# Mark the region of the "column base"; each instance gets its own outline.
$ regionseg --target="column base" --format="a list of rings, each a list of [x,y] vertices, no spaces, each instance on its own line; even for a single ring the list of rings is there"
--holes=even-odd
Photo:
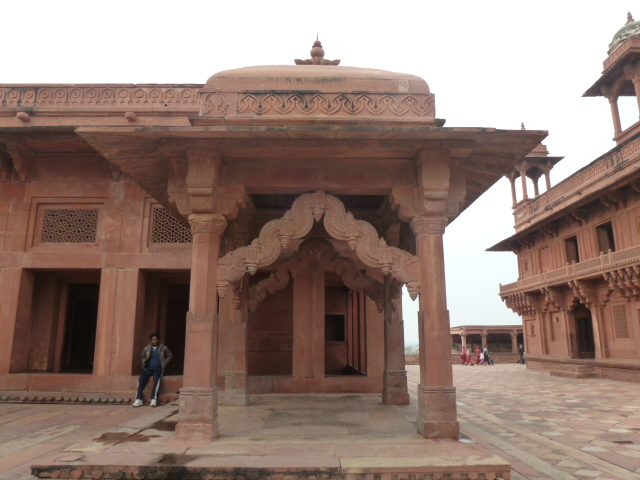
[[[388,370],[384,372],[384,384],[382,398],[384,404],[389,405],[406,405],[410,404],[410,398],[408,392],[406,370]]]
[[[448,438],[457,439],[459,436],[459,424],[457,420],[456,395],[455,387],[451,386],[428,386],[420,384],[418,387],[418,416],[416,422],[418,434],[419,433],[426,438]]]
[[[218,418],[218,392],[216,386],[212,389],[206,388],[183,388],[180,390],[179,409],[179,420],[176,426],[176,441],[190,443],[208,443],[214,440],[219,435]]]
[[[246,372],[228,372],[225,377],[225,388],[224,405],[241,406],[245,406],[249,405],[248,378]]]

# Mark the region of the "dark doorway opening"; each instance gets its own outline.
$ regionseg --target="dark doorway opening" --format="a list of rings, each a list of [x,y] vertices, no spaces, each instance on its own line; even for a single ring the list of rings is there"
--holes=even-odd
[[[184,365],[186,330],[186,317],[189,307],[190,275],[189,271],[163,271],[161,272],[146,272],[145,306],[143,320],[136,330],[136,345],[134,353],[134,372],[140,370],[139,352],[149,343],[149,336],[153,333],[158,333],[160,337],[160,342],[168,346],[174,357],[165,370],[165,375],[183,375]]]
[[[578,357],[586,359],[589,358],[595,358],[595,347],[592,318],[590,310],[580,303],[575,309],[574,314],[576,325],[576,333],[578,345]]]
[[[100,284],[73,284],[68,285],[66,318],[61,371],[67,373],[93,373],[99,294]]]

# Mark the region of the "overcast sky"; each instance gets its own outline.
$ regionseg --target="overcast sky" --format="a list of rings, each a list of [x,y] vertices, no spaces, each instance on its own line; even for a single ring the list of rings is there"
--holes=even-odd
[[[552,156],[566,156],[550,173],[553,185],[613,147],[613,130],[608,102],[602,98],[581,98],[582,93],[598,78],[612,37],[625,23],[628,9],[640,17],[640,2],[541,0],[534,2],[500,1],[320,1],[195,1],[184,2],[108,1],[48,1],[2,2],[0,83],[202,83],[217,71],[253,65],[292,64],[294,58],[306,58],[317,33],[329,59],[342,59],[341,65],[376,68],[419,75],[427,81],[436,98],[437,117],[447,119],[446,127],[492,127],[518,130],[522,121],[528,129],[550,131],[545,142]],[[445,236],[448,300],[452,326],[470,324],[520,324],[520,318],[505,307],[498,297],[499,284],[517,280],[516,257],[510,253],[488,253],[483,250],[514,233],[509,182],[503,178],[450,225]],[[416,302],[405,301],[406,343],[417,343]],[[639,119],[634,97],[621,102],[624,128]]]

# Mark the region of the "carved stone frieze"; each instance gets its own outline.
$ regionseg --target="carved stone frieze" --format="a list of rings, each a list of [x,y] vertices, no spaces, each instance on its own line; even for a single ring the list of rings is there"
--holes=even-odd
[[[542,306],[542,310],[546,312],[552,306],[559,310],[565,310],[564,299],[562,292],[559,288],[548,287],[546,286],[540,289],[540,291],[544,296]]]
[[[247,92],[238,95],[237,108],[237,114],[264,115],[286,115],[290,116],[301,115],[327,116],[340,115],[357,116],[418,117],[434,118],[435,114],[434,94],[359,93],[342,93],[332,94],[328,93],[278,92]],[[203,95],[203,104],[201,110],[205,112],[207,103],[213,94]],[[212,113],[202,113],[202,115],[216,115]]]
[[[364,264],[372,268],[379,268],[385,275],[390,274],[402,284],[406,284],[412,298],[417,298],[420,286],[419,258],[395,247],[388,246],[369,222],[355,219],[352,214],[346,211],[344,206],[338,198],[320,191],[299,196],[294,202],[291,209],[282,218],[268,222],[262,229],[259,235],[249,246],[240,248],[230,252],[218,261],[218,292],[222,299],[229,284],[235,284],[247,272],[253,274],[260,267],[265,267],[275,262],[290,240],[305,237],[310,231],[315,221],[320,221],[324,216],[324,226],[330,237],[347,242]]]
[[[329,241],[320,239],[309,239],[301,244],[298,250],[289,261],[282,264],[276,272],[272,272],[269,277],[250,286],[249,295],[249,309],[253,312],[257,309],[257,304],[265,298],[267,294],[272,294],[286,287],[289,282],[289,275],[295,277],[297,273],[306,269],[316,262],[326,271],[334,272],[340,276],[347,287],[353,290],[361,291],[375,301],[378,311],[382,312],[384,308],[384,288],[382,283],[357,269],[353,261],[339,255]]]
[[[199,86],[191,87],[174,87],[146,86],[117,87],[97,86],[75,86],[63,87],[41,86],[20,86],[0,88],[0,107],[82,107],[146,106],[195,107],[199,104]]]

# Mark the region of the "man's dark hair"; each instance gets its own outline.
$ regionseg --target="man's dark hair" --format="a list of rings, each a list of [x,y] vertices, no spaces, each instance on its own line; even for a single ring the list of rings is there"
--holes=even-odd
[[[157,337],[159,340],[160,336],[158,333],[152,333],[149,338],[150,340],[154,337]]]

